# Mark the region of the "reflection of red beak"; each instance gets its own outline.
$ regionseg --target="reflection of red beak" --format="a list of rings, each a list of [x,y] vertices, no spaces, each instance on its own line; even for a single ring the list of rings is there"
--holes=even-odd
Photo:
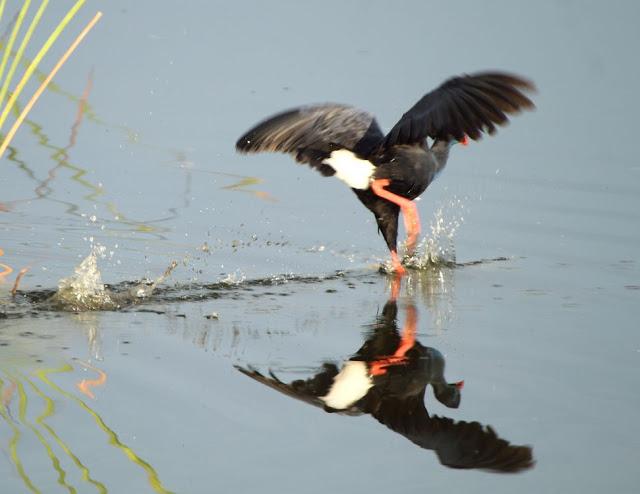
[[[454,384],[455,386],[458,390],[462,390],[464,386],[464,380],[463,380]]]

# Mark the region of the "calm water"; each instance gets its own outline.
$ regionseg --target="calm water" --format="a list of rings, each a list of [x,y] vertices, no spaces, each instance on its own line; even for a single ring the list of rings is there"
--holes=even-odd
[[[89,2],[48,59],[50,63],[98,8],[105,15],[36,106],[0,165],[0,262],[15,271],[0,279],[0,492],[379,492],[397,489],[407,492],[638,492],[639,485],[640,283],[640,166],[637,159],[640,69],[637,62],[639,8],[635,2],[546,2],[540,3],[412,2],[320,2]],[[255,122],[276,111],[307,102],[344,101],[374,112],[386,129],[425,92],[450,75],[488,68],[507,69],[535,80],[537,112],[520,116],[494,137],[455,151],[448,167],[419,202],[427,244],[458,264],[413,271],[403,282],[395,305],[390,278],[376,270],[388,253],[370,215],[339,182],[322,178],[280,155],[237,156],[234,140]],[[371,345],[408,335],[415,312],[415,362],[389,370],[380,389],[416,390],[422,421],[403,427],[381,412],[350,416],[331,414],[240,373],[273,374],[284,383],[314,378],[328,362],[340,367]],[[91,252],[117,310],[69,312],[46,300]],[[517,474],[451,468],[454,458],[469,466],[498,468],[501,453],[529,446],[535,465],[522,460]],[[432,385],[443,378],[450,383],[464,380],[459,407],[435,398]],[[50,5],[32,47],[38,46],[72,3]],[[18,270],[29,267],[15,299],[9,294]],[[175,269],[152,290],[147,280],[157,280],[175,260]],[[8,5],[1,32],[20,6]],[[85,93],[88,111],[76,117]]]

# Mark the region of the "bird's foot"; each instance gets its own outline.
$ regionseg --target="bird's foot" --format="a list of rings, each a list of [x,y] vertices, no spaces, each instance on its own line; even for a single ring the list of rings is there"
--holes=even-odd
[[[408,358],[404,356],[388,356],[386,357],[382,357],[370,363],[370,372],[371,376],[378,376],[386,374],[388,368],[393,366],[404,365],[408,362]]]
[[[416,345],[416,338],[417,312],[414,305],[407,306],[407,318],[400,343],[393,355],[382,356],[373,361],[370,365],[370,372],[372,376],[382,375],[386,373],[388,368],[393,366],[404,365],[408,363],[407,353]]]
[[[385,194],[391,194],[387,191],[383,189],[391,184],[391,179],[376,179],[371,182],[371,188],[373,192],[383,198]]]
[[[394,272],[397,276],[402,276],[406,274],[406,270],[402,265],[399,259],[396,251],[394,250],[395,251],[391,251],[391,259]]]

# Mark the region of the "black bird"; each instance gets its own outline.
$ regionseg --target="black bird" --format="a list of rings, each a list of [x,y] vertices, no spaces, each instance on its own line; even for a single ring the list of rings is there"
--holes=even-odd
[[[533,466],[531,447],[514,445],[498,436],[492,428],[476,422],[456,421],[450,418],[429,415],[425,403],[426,387],[431,384],[435,398],[448,408],[459,408],[463,382],[449,383],[444,378],[445,358],[436,349],[423,346],[415,338],[417,314],[413,305],[408,306],[405,326],[401,336],[396,326],[397,305],[393,297],[385,306],[369,338],[351,359],[338,366],[327,361],[312,378],[285,383],[272,372],[267,376],[251,368],[235,367],[241,372],[255,380],[286,395],[331,412],[354,416],[368,414],[393,431],[400,434],[421,448],[435,451],[441,463],[451,468],[482,469],[498,472],[516,472]]]
[[[407,232],[407,253],[412,254],[420,231],[420,222],[413,199],[421,195],[446,164],[451,146],[458,142],[467,142],[467,137],[477,141],[484,132],[494,134],[497,125],[505,125],[508,121],[507,115],[534,108],[534,104],[523,92],[535,90],[530,81],[512,74],[497,72],[486,72],[452,78],[424,96],[405,113],[385,137],[374,116],[367,112],[342,104],[323,104],[295,108],[273,116],[255,126],[237,141],[236,150],[245,153],[269,151],[291,153],[298,162],[308,164],[325,176],[335,176],[351,187],[361,201],[375,216],[379,230],[382,234],[390,251],[395,271],[401,274],[405,271],[397,256],[398,215],[402,211]]]

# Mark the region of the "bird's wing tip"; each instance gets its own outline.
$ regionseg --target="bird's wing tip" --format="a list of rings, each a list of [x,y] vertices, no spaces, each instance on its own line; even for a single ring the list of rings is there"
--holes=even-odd
[[[251,145],[252,141],[246,136],[242,137],[236,141],[235,146],[236,151],[240,153],[246,154],[250,152],[251,150]]]

